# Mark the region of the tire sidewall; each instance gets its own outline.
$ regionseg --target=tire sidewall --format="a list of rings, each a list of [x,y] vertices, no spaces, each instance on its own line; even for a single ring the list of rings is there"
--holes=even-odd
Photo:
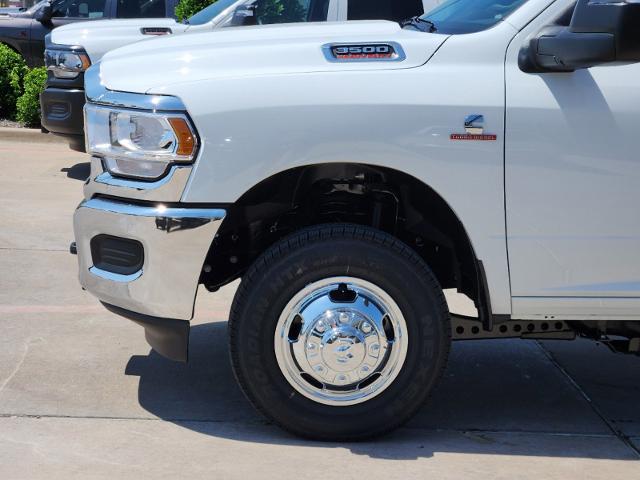
[[[232,357],[236,375],[250,400],[263,412],[280,424],[300,435],[313,437],[354,438],[375,435],[404,423],[421,406],[440,375],[447,357],[450,339],[448,315],[443,307],[442,292],[425,264],[391,247],[357,239],[331,239],[316,241],[296,247],[286,254],[273,256],[273,261],[264,263],[242,288],[245,296],[233,313]],[[378,395],[362,403],[348,406],[329,406],[312,401],[301,394],[287,381],[280,369],[275,356],[274,339],[278,321],[287,303],[307,285],[326,278],[342,276],[356,278],[371,282],[388,293],[398,305],[406,321],[408,337],[407,353],[403,366],[394,381]]]

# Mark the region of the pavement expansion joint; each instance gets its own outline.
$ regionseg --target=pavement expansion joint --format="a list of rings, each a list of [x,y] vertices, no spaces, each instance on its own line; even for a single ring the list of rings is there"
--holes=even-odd
[[[632,442],[631,438],[615,427],[591,398],[570,374],[557,360],[552,353],[545,348],[544,347],[541,342],[536,340],[535,342],[549,360],[560,372],[565,378],[577,391],[584,399],[597,416],[599,417],[618,439],[622,442],[640,459],[640,449]]]
[[[608,434],[589,433],[579,432],[552,432],[546,431],[512,430],[486,429],[445,429],[405,426],[402,430],[411,431],[419,431],[439,433],[452,433],[464,435],[470,434],[475,435],[483,434],[490,435],[524,435],[558,437],[587,438],[620,438],[616,433]],[[107,416],[69,415],[37,414],[0,413],[0,419],[58,419],[99,420],[144,421],[174,423],[230,424],[237,424],[237,421],[221,420],[211,420],[176,418],[129,417]],[[255,421],[257,422],[241,422],[248,426],[255,425],[272,426],[268,422]]]
[[[68,253],[68,249],[56,248],[31,248],[11,247],[0,247],[0,250],[7,251],[23,251],[46,252],[63,252]]]

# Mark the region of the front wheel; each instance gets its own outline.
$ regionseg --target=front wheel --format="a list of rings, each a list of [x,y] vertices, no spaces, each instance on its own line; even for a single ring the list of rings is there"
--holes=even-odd
[[[429,268],[412,250],[389,235],[369,228],[347,225],[336,225],[308,229],[283,240],[262,255],[245,275],[234,300],[230,320],[230,347],[234,372],[247,398],[272,421],[298,435],[321,440],[356,440],[382,434],[401,425],[414,415],[431,391],[445,366],[450,346],[450,325],[447,307],[441,289]]]

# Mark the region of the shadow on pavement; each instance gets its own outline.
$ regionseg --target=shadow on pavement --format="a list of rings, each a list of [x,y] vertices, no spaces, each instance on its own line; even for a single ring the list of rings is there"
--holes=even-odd
[[[90,162],[84,162],[76,164],[71,167],[66,167],[61,169],[60,171],[66,173],[68,178],[76,180],[84,181],[88,179],[90,175]]]
[[[267,423],[248,403],[237,386],[232,373],[228,354],[226,321],[193,326],[191,334],[190,364],[180,364],[164,359],[153,351],[146,356],[133,356],[128,363],[125,374],[139,376],[139,402],[143,408],[160,418],[204,434],[242,441],[289,445],[310,445],[328,448],[346,448],[355,454],[387,459],[414,459],[446,452],[549,457],[595,458],[624,460],[637,459],[632,451],[618,440],[607,425],[559,369],[554,366],[540,344],[531,341],[495,340],[454,344],[449,366],[439,387],[429,402],[405,428],[384,438],[370,442],[343,444],[308,442],[294,437]],[[640,394],[631,399],[627,396],[622,401],[640,404]],[[640,426],[640,414],[635,420]]]

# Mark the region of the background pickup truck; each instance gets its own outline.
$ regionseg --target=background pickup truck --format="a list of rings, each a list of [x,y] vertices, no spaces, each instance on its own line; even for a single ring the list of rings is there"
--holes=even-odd
[[[44,42],[45,36],[55,28],[64,25],[91,20],[119,18],[162,17],[172,17],[178,0],[54,0],[39,2],[26,11],[0,16],[0,43],[7,45],[22,55],[29,66],[39,66],[43,65]]]
[[[0,16],[8,16],[8,15],[20,13],[27,10],[25,8],[17,7],[0,7]]]
[[[285,9],[279,10],[274,0],[218,0],[183,23],[170,19],[116,20],[69,25],[56,30],[47,37],[46,60],[49,70],[46,88],[41,97],[42,125],[51,133],[65,136],[73,150],[84,151],[84,142],[82,108],[84,104],[84,92],[83,88],[84,70],[101,59],[106,52],[128,44],[161,36],[200,33],[231,27],[287,23],[378,19],[398,21],[423,14],[440,0],[308,0],[290,1],[283,3]]]
[[[196,292],[213,291],[241,277],[229,316],[229,343],[234,373],[248,399],[272,421],[299,435],[326,440],[352,440],[378,435],[403,424],[420,408],[446,367],[451,341],[487,338],[572,339],[578,334],[599,340],[618,352],[640,354],[640,164],[637,123],[640,112],[640,1],[450,0],[421,17],[401,24],[384,21],[302,24],[170,37],[130,45],[108,54],[86,73],[86,130],[92,170],[73,220],[81,284],[112,310],[143,325],[152,348],[170,358],[186,361]],[[478,316],[461,317],[450,312],[442,289],[456,289],[474,302]]]

